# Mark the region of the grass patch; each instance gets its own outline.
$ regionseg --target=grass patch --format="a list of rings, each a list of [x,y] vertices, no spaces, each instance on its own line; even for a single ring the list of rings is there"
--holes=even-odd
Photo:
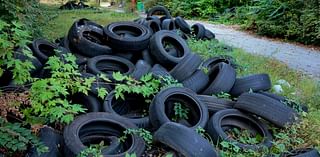
[[[58,15],[54,18],[46,25],[45,25],[41,28],[43,32],[43,36],[48,39],[52,41],[53,41],[58,38],[65,36],[72,25],[75,21],[81,18],[86,18],[95,22],[103,26],[104,26],[112,22],[119,21],[125,21],[132,20],[137,17],[137,16],[133,14],[123,13],[117,13],[103,9],[98,9],[94,10],[90,9],[78,10],[58,10],[57,7],[54,9],[50,8],[50,12],[53,14],[58,12]]]

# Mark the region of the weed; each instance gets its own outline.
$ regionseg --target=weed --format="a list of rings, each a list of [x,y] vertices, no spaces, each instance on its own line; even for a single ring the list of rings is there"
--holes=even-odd
[[[182,119],[188,120],[186,119],[188,119],[188,115],[190,111],[190,109],[178,102],[175,102],[174,105],[174,117],[173,115],[172,120],[176,122]]]
[[[119,136],[119,141],[121,142],[125,142],[129,134],[130,135],[134,135],[132,134],[139,136],[143,138],[146,143],[149,149],[150,147],[151,149],[151,146],[153,138],[152,134],[149,131],[142,128],[138,128],[140,129],[126,129],[123,133],[124,135],[120,137]]]
[[[104,146],[105,148],[103,141],[100,143],[95,145],[91,145],[82,151],[81,150],[80,154],[77,155],[77,157],[103,157],[102,153],[101,151]]]

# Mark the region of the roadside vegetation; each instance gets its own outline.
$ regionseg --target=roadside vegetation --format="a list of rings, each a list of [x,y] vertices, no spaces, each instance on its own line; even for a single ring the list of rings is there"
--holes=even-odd
[[[0,104],[2,113],[4,108],[7,111],[13,111],[22,119],[27,119],[24,123],[15,123],[7,122],[7,114],[1,114],[0,123],[0,131],[1,135],[0,146],[0,151],[7,152],[12,156],[16,152],[21,153],[31,146],[37,147],[39,152],[43,152],[47,151],[35,135],[36,128],[47,122],[55,124],[57,128],[61,128],[66,124],[70,123],[76,115],[85,111],[80,105],[75,104],[71,104],[65,99],[57,98],[62,95],[66,97],[70,95],[67,91],[86,93],[94,80],[91,78],[82,79],[77,71],[78,67],[75,63],[75,57],[71,55],[63,55],[65,62],[63,62],[57,57],[50,57],[46,68],[51,70],[52,75],[44,79],[32,79],[28,73],[33,67],[30,62],[21,62],[13,57],[14,49],[30,42],[33,37],[45,37],[52,41],[55,39],[65,36],[74,21],[81,18],[86,18],[96,22],[102,25],[107,25],[109,22],[131,20],[137,17],[133,14],[117,13],[104,10],[57,11],[57,7],[36,5],[33,9],[38,7],[43,9],[46,8],[46,12],[38,15],[44,15],[45,18],[34,17],[31,21],[27,19],[26,15],[22,12],[20,18],[20,12],[16,13],[8,12],[8,16],[12,16],[12,19],[23,22],[14,22],[8,18],[1,18],[0,23],[0,51],[0,63],[7,68],[11,68],[15,75],[14,76],[17,84],[23,84],[27,83],[31,86],[31,90],[23,96],[27,97],[23,109],[16,106],[6,109],[6,103],[17,105],[20,103],[5,101]],[[269,150],[259,152],[242,150],[231,143],[222,142],[214,145],[219,149],[222,156],[260,156],[271,153],[276,154],[296,148],[315,147],[320,150],[320,82],[308,77],[300,73],[290,69],[285,65],[275,60],[268,58],[249,54],[239,49],[235,49],[216,41],[198,41],[191,39],[189,45],[193,51],[205,58],[221,55],[227,55],[232,56],[240,67],[237,72],[237,76],[242,76],[257,73],[267,73],[269,74],[273,84],[278,84],[278,80],[284,80],[290,84],[290,86],[283,86],[283,90],[280,94],[299,104],[303,104],[309,107],[309,113],[302,113],[303,120],[299,124],[283,129],[274,129],[275,134],[274,146]],[[142,87],[142,92],[155,89],[154,84],[160,80],[153,79],[149,79],[143,83],[150,81],[150,84],[142,85],[137,81],[127,85],[117,86],[119,91],[133,92]],[[148,144],[152,144],[152,136],[147,130],[125,130],[122,140],[126,140],[126,135],[131,134],[137,134],[143,137]],[[245,132],[235,130],[229,134],[236,137],[244,136],[243,142],[251,143],[255,143],[260,140],[259,137],[252,137]],[[178,103],[175,106],[175,119],[177,120],[188,117],[188,110],[183,108],[185,107]],[[88,156],[88,154],[99,156],[101,145],[96,145],[88,148],[81,156]],[[0,100],[10,100],[7,98],[21,98],[21,95],[18,96],[2,95]],[[199,13],[199,16],[206,17],[211,17],[211,10],[207,10],[207,12]],[[207,137],[206,133],[201,127],[196,130],[201,135]],[[129,83],[131,79],[121,75],[117,78],[122,81],[127,79]],[[230,6],[237,5],[246,5],[246,0],[239,4],[229,4]],[[223,7],[214,11],[218,14],[225,9]],[[44,101],[50,105],[44,107],[40,106]],[[175,6],[178,2],[171,2],[170,6]],[[206,5],[199,1],[197,5],[202,6]],[[106,92],[102,92],[101,97],[105,97]],[[0,69],[0,76],[2,75],[3,69]],[[151,92],[139,94],[155,94]],[[128,88],[136,85],[138,88]],[[22,52],[27,55],[31,52]],[[129,154],[127,156],[134,156],[134,154]],[[33,25],[28,25],[29,21]],[[100,79],[105,79],[102,75]],[[187,14],[183,14],[187,16],[192,16]],[[19,137],[17,141],[15,137]],[[114,74],[116,79],[117,74]]]

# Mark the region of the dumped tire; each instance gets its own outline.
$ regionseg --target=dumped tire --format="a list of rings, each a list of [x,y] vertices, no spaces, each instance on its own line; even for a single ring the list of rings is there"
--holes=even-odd
[[[230,100],[225,99],[217,98],[213,96],[203,95],[197,95],[198,99],[204,103],[207,107],[210,115],[211,115],[221,110],[230,109],[232,109],[235,103],[236,102],[234,102]]]
[[[108,92],[110,92],[114,89],[106,82],[105,82],[97,77],[97,76],[90,73],[81,73],[81,77],[86,78],[92,78],[92,77],[96,78],[92,84],[91,83],[90,92],[91,93],[96,97],[98,97],[98,88],[103,88]]]
[[[241,78],[237,78],[234,84],[234,85],[230,91],[230,94],[234,96],[238,96],[242,94],[243,93],[251,91],[255,92],[260,91],[266,91],[270,89],[271,87],[271,81],[268,74],[257,74],[253,75],[247,76]]]
[[[26,55],[25,55],[23,51],[28,51],[32,52],[32,50],[27,46],[19,48],[14,52],[14,58],[20,60],[24,62],[29,61],[31,62],[34,67],[35,68],[30,71],[30,74],[34,74],[40,71],[43,66],[43,64],[35,57],[29,57]]]
[[[215,39],[215,34],[209,30],[207,29],[205,29],[204,38],[204,39],[208,40]]]
[[[189,109],[189,113],[185,115],[187,115],[187,119],[181,118],[177,118],[176,121],[182,120],[186,120],[189,126],[194,129],[198,127],[205,127],[208,120],[208,110],[206,106],[197,98],[196,94],[191,90],[187,88],[179,87],[170,87],[160,91],[153,99],[150,106],[149,110],[149,114],[150,120],[152,124],[155,128],[159,128],[159,127],[167,122],[173,121],[175,114],[174,107],[178,104],[185,107]]]
[[[213,146],[205,139],[201,136],[194,130],[183,125],[176,123],[170,122],[168,122],[164,124],[155,132],[154,137],[154,141],[159,142],[166,145],[170,147],[181,154],[186,157],[218,157],[218,155],[215,150]]]
[[[205,28],[202,24],[198,23],[195,23],[197,24],[192,25],[191,30],[192,28],[192,34],[194,34],[196,39],[203,39],[205,36],[206,29]]]
[[[173,32],[165,30],[162,30],[154,34],[150,40],[150,52],[159,62],[160,63],[169,67],[172,67],[179,63],[183,58],[190,54],[190,50],[186,42],[179,36]],[[178,56],[176,57],[169,55],[166,50],[165,47],[166,44],[169,44],[175,48]]]
[[[216,65],[217,65],[217,64],[222,62],[230,65],[235,69],[237,69],[238,65],[236,64],[234,60],[231,56],[223,55],[221,56],[213,57],[208,59],[203,62],[201,66],[209,71],[211,69]]]
[[[59,51],[59,49],[58,45],[55,44],[43,39],[37,39],[32,42],[31,50],[33,51],[34,56],[36,56],[39,61],[43,64],[44,64],[48,61],[49,57],[53,56],[57,53],[54,51]]]
[[[172,78],[171,74],[163,67],[159,64],[155,64],[152,68],[151,71],[152,75],[157,78],[163,77],[163,78],[167,77]]]
[[[39,155],[37,152],[36,148],[32,148],[27,154],[26,156],[29,157],[55,157],[62,156],[61,151],[60,153],[60,148],[63,143],[63,139],[59,132],[56,131],[52,128],[48,127],[44,126],[46,127],[41,128],[39,137],[40,141],[41,142],[45,145],[44,146],[48,147],[48,152],[42,153]]]
[[[161,30],[161,27],[159,23],[154,20],[149,20],[149,22],[148,20],[146,26],[152,31],[152,35],[153,34]]]
[[[238,99],[234,107],[240,110],[246,111],[261,117],[269,121],[275,125],[282,128],[295,122],[298,117],[298,115],[294,110],[287,106],[277,100],[276,100],[264,95],[255,93],[244,93],[238,97]]]
[[[138,80],[144,75],[146,75],[151,69],[151,67],[146,61],[142,60],[138,60],[138,61],[135,66],[135,69],[131,75],[134,78]]]
[[[102,110],[102,105],[97,97],[90,93],[87,95],[81,93],[77,93],[72,96],[72,103],[76,104],[80,104],[81,105],[88,110],[85,111],[88,112],[101,112]]]
[[[108,41],[110,42],[110,46],[114,49],[119,49],[125,51],[141,51],[147,48],[149,43],[149,40],[151,36],[151,32],[148,28],[143,25],[133,22],[116,22],[110,24],[104,28],[104,32],[107,37]],[[132,36],[123,36],[126,34],[130,34]]]
[[[181,60],[181,62],[176,65],[170,72],[171,76],[172,76],[177,80],[181,82],[182,81],[191,76],[198,68],[202,62],[202,61],[199,55],[193,54],[189,54],[189,55],[185,57],[185,58]]]
[[[209,76],[203,72],[204,71],[197,69],[199,70],[197,70],[189,77],[182,82],[183,86],[192,90],[197,93],[201,91],[206,87],[209,82]]]
[[[153,66],[154,64],[154,60],[151,55],[149,51],[149,49],[146,49],[142,51],[142,59],[150,65]]]
[[[88,113],[80,116],[75,119],[71,124],[66,126],[63,134],[65,146],[65,156],[74,157],[78,155],[82,151],[88,147],[82,143],[82,139],[88,136],[97,135],[114,136],[119,138],[119,137],[123,136],[123,131],[130,128],[134,129],[138,128],[135,125],[120,117],[112,114],[98,112]],[[145,144],[142,138],[136,135],[129,135],[129,136],[123,145],[125,150],[116,154],[102,154],[107,155],[111,157],[117,157],[124,156],[127,154],[136,153],[137,156],[141,156],[145,148]],[[89,142],[86,144],[97,144],[99,143]],[[106,143],[111,141],[106,141]]]
[[[164,15],[165,19],[171,19],[171,17],[170,12],[167,10],[168,9],[162,6],[155,6],[148,10],[147,17],[147,18],[152,16],[155,15],[156,12],[160,12],[164,13],[165,17]]]
[[[173,19],[166,19],[162,21],[161,28],[164,30],[174,30],[175,28],[175,23]]]
[[[279,156],[282,157],[320,157],[320,155],[319,153],[316,149],[312,148],[300,148],[302,149],[298,149],[292,150],[287,153],[283,153]]]
[[[134,67],[133,63],[132,63],[128,60],[120,57],[108,55],[100,55],[102,56],[97,56],[92,58],[88,60],[88,70],[92,73],[96,75],[99,74],[105,74],[108,78],[112,78],[112,73],[115,72],[119,72],[125,75],[129,75],[133,72],[135,67]]]
[[[108,45],[103,33],[103,27],[86,19],[80,19],[73,24],[69,31],[68,35],[68,39],[70,43],[76,50],[78,52],[85,56],[92,57],[99,55],[104,55],[113,53],[112,52],[112,50]]]
[[[175,18],[175,23],[177,28],[181,30],[183,32],[187,34],[190,34],[191,33],[191,29],[187,22],[181,17],[179,16]]]
[[[109,113],[116,114],[122,117],[138,126],[140,128],[148,128],[151,126],[150,122],[149,117],[148,115],[144,115],[148,109],[149,104],[145,102],[146,98],[145,99],[142,95],[134,94],[126,94],[125,97],[125,101],[120,98],[117,99],[115,96],[115,91],[113,91],[108,94],[103,104],[103,107],[104,111]]]
[[[210,135],[215,143],[219,142],[224,141],[232,143],[236,145],[242,149],[248,149],[257,150],[261,149],[265,147],[270,148],[272,145],[272,136],[265,125],[262,122],[255,118],[247,115],[235,109],[225,109],[227,110],[223,110],[219,111],[213,115],[210,119],[208,123],[207,130]],[[263,140],[258,144],[247,144],[241,143],[235,139],[229,136],[226,132],[227,131],[234,128],[236,128],[242,130],[246,130],[255,137],[259,134],[260,135],[262,136]]]
[[[160,27],[161,23],[160,18],[157,16],[150,16],[145,18],[147,19],[145,20],[149,21],[153,21],[156,22]]]
[[[216,94],[223,92],[227,93],[230,91],[234,84],[236,77],[236,73],[233,67],[228,64],[226,64],[222,62],[213,67],[213,68],[209,70],[209,77],[210,83],[206,89],[202,92],[201,93],[205,95],[209,95]]]

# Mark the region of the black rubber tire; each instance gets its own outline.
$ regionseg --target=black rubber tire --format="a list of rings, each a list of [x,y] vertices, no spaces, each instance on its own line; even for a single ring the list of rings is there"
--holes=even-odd
[[[149,65],[153,66],[155,62],[151,55],[149,51],[149,49],[146,49],[142,51],[142,59],[148,63]]]
[[[164,77],[169,77],[173,78],[169,72],[163,67],[159,64],[155,64],[152,68],[151,71],[152,75],[157,78]]]
[[[212,138],[215,143],[219,142],[220,141],[225,141],[230,142],[236,145],[242,149],[248,149],[257,150],[265,148],[265,147],[270,148],[272,145],[272,136],[267,127],[260,121],[256,118],[247,115],[235,109],[226,109],[216,112],[210,119],[208,123],[207,130],[209,134]],[[254,134],[259,133],[264,139],[261,143],[254,145],[241,143],[234,139],[230,138],[225,132],[226,131],[224,127],[230,128],[235,128],[248,130],[249,132]]]
[[[204,39],[208,40],[215,39],[215,34],[209,30],[207,29],[205,30]]]
[[[260,91],[266,91],[270,89],[272,85],[271,86],[271,81],[269,75],[267,74],[256,74],[254,75],[246,76],[241,78],[237,78],[231,90],[230,89],[230,94],[233,96],[238,96],[242,94],[243,93],[251,91],[255,92]]]
[[[147,14],[147,18],[152,16],[157,12],[162,12],[166,15],[164,16],[166,19],[170,19],[171,17],[170,12],[167,10],[168,9],[162,6],[154,6],[156,7],[152,7],[152,8],[148,10]]]
[[[108,41],[110,42],[110,46],[114,49],[117,49],[125,51],[141,51],[147,48],[148,47],[150,38],[152,33],[151,33],[150,29],[149,29],[143,25],[133,22],[116,22],[110,24],[104,28],[104,32],[107,37]],[[123,36],[124,32],[125,30],[125,33],[129,33],[133,36]]]
[[[98,97],[98,88],[102,88],[106,89],[107,92],[111,92],[113,89],[111,85],[106,82],[105,82],[97,77],[97,76],[90,73],[84,73],[86,72],[82,73],[81,72],[81,77],[86,78],[94,77],[96,78],[94,82],[91,85],[90,89],[90,93],[91,93],[96,97]]]
[[[90,93],[87,95],[81,93],[77,93],[73,95],[71,99],[73,104],[79,104],[83,106],[83,107],[87,109],[85,112],[89,113],[90,112],[102,112],[102,105],[99,100],[96,96]]]
[[[160,27],[161,23],[160,18],[157,16],[150,16],[145,19],[148,21],[153,21],[156,22]]]
[[[281,102],[281,101],[285,101],[287,99],[283,96],[272,93],[264,91],[258,91],[260,92],[256,92],[258,93],[269,97],[277,100]]]
[[[292,150],[287,153],[283,153],[279,156],[282,157],[320,157],[320,155],[319,153],[316,149],[312,148],[300,148],[302,149],[298,149]]]
[[[29,61],[31,62],[34,67],[35,68],[30,71],[31,74],[34,74],[40,71],[43,66],[43,64],[35,57],[31,57],[33,58],[26,56],[28,55],[25,55],[23,51],[25,50],[28,51],[32,52],[32,50],[27,46],[23,47],[22,49],[22,47],[17,49],[14,53],[14,58],[17,59],[18,59],[24,62]]]
[[[195,24],[191,26],[192,34],[194,34],[196,39],[197,39],[199,40],[204,38],[206,29],[205,28],[202,24],[198,23]]]
[[[150,120],[152,124],[155,128],[159,128],[159,127],[167,122],[173,121],[170,119],[173,115],[173,107],[174,102],[178,102],[190,109],[189,112],[190,110],[189,116],[193,116],[191,118],[187,119],[186,119],[189,123],[191,128],[195,129],[199,127],[205,128],[203,127],[205,127],[209,117],[208,113],[208,109],[206,105],[199,100],[196,95],[193,91],[187,88],[181,87],[170,87],[160,91],[153,99],[150,106],[149,110],[149,114]]]
[[[150,52],[154,57],[156,59],[163,65],[166,65],[166,67],[173,67],[177,64],[185,57],[190,54],[190,50],[186,42],[179,36],[173,32],[165,30],[162,30],[154,34],[150,40]],[[169,55],[163,45],[164,39],[171,44],[172,44],[177,51],[178,57],[176,57]]]
[[[187,34],[190,34],[191,33],[191,29],[189,25],[182,17],[178,16],[175,18],[175,20],[176,28],[179,29],[183,32]]]
[[[163,20],[161,24],[161,28],[164,30],[174,30],[175,28],[175,23],[173,19],[166,19],[164,20]]]
[[[197,93],[201,91],[206,87],[209,82],[209,76],[202,71],[202,70],[199,69],[197,70],[189,77],[182,82],[183,86],[192,90]]]
[[[164,124],[155,132],[154,137],[154,141],[159,142],[166,145],[170,147],[181,154],[186,157],[218,157],[218,155],[214,148],[206,139],[201,136],[193,129],[192,129],[180,124],[171,122],[168,122]]]
[[[140,128],[150,128],[151,124],[149,118],[149,116],[143,117],[139,117],[143,114],[142,110],[141,112],[136,112],[133,114],[137,116],[133,116],[129,113],[133,112],[132,109],[136,109],[139,110],[139,111],[143,108],[139,108],[144,106],[142,105],[146,105],[148,106],[150,104],[145,104],[145,98],[141,95],[127,94],[124,98],[128,100],[123,100],[120,98],[116,99],[115,95],[115,91],[113,91],[108,94],[103,104],[103,110],[106,112],[114,114],[121,116],[132,123],[136,125]],[[136,108],[134,107],[139,107],[138,108],[138,109]]]
[[[213,67],[219,63],[223,62],[230,65],[235,69],[237,69],[238,66],[234,60],[234,58],[230,56],[226,55],[220,55],[222,56],[213,57],[208,59],[203,62],[201,66],[204,68],[208,69],[209,70],[213,68]]]
[[[230,109],[232,109],[235,103],[235,102],[230,100],[217,98],[213,96],[203,95],[197,95],[198,99],[203,102],[203,103],[207,105],[210,116],[211,115],[221,110]]]
[[[133,63],[126,59],[121,57],[108,55],[100,55],[102,56],[97,56],[92,58],[88,60],[88,70],[92,73],[96,75],[101,74],[107,74],[105,75],[109,78],[112,78],[112,72],[116,72],[119,71],[123,74],[125,75],[129,75],[133,72],[135,67],[134,67]],[[102,70],[100,70],[104,68],[106,68],[107,72],[105,72]]]
[[[177,80],[181,82],[190,77],[198,68],[202,62],[201,58],[199,55],[190,53],[192,54],[187,55],[189,56],[187,56],[171,70],[170,71],[171,76],[172,76]]]
[[[254,114],[263,118],[269,121],[275,125],[282,128],[289,124],[289,125],[295,122],[298,117],[298,114],[291,108],[285,105],[277,100],[261,94],[255,93],[244,93],[238,97],[237,101],[233,107]]]
[[[81,53],[83,55],[90,57],[94,57],[94,56],[110,54],[112,53],[112,49],[108,46],[106,38],[104,36],[103,31],[103,27],[86,19],[81,19],[77,21],[71,26],[71,27],[68,34],[68,39],[73,48],[75,48],[77,52]]]
[[[144,25],[146,26],[151,30],[152,34],[153,34],[161,30],[161,28],[160,24],[159,24],[154,20],[151,20],[147,21],[148,22]]]
[[[32,42],[32,46],[30,47],[33,52],[34,56],[43,64],[45,64],[48,60],[48,58],[55,55],[56,54],[55,51],[60,49],[59,48],[58,45],[55,44],[48,41],[44,39],[37,39]]]
[[[142,76],[148,74],[151,69],[151,67],[146,61],[142,60],[138,60],[135,66],[135,69],[131,75],[132,77],[133,78],[137,80],[139,80]]]
[[[112,55],[117,56],[118,56],[126,59],[132,62],[133,62],[135,56],[134,53],[128,52],[117,52]]]
[[[87,148],[81,141],[81,135],[83,139],[86,136],[103,134],[106,135],[120,137],[123,135],[123,131],[130,128],[134,129],[138,128],[133,124],[122,118],[116,115],[100,112],[94,112],[92,113],[88,113],[80,116],[75,119],[71,124],[66,126],[63,134],[65,146],[65,156],[75,157],[82,151]],[[107,155],[113,157],[122,157],[126,154],[136,153],[137,156],[141,156],[145,149],[145,144],[142,138],[136,135],[129,135],[128,140],[125,141],[131,145],[129,146],[127,145],[128,148],[119,154]]]
[[[63,138],[61,134],[52,128],[46,126],[42,128],[41,127],[39,136],[40,142],[45,145],[44,146],[48,147],[48,152],[42,153],[39,155],[37,152],[36,148],[31,148],[29,152],[26,155],[26,157],[58,157],[62,156],[61,151],[60,153],[60,148],[63,143]]]
[[[201,93],[205,95],[209,95],[216,94],[223,92],[227,93],[230,91],[234,84],[236,77],[236,72],[234,68],[228,64],[226,64],[222,62],[213,67],[213,68],[209,70],[209,75],[210,83],[208,87],[202,92]]]

